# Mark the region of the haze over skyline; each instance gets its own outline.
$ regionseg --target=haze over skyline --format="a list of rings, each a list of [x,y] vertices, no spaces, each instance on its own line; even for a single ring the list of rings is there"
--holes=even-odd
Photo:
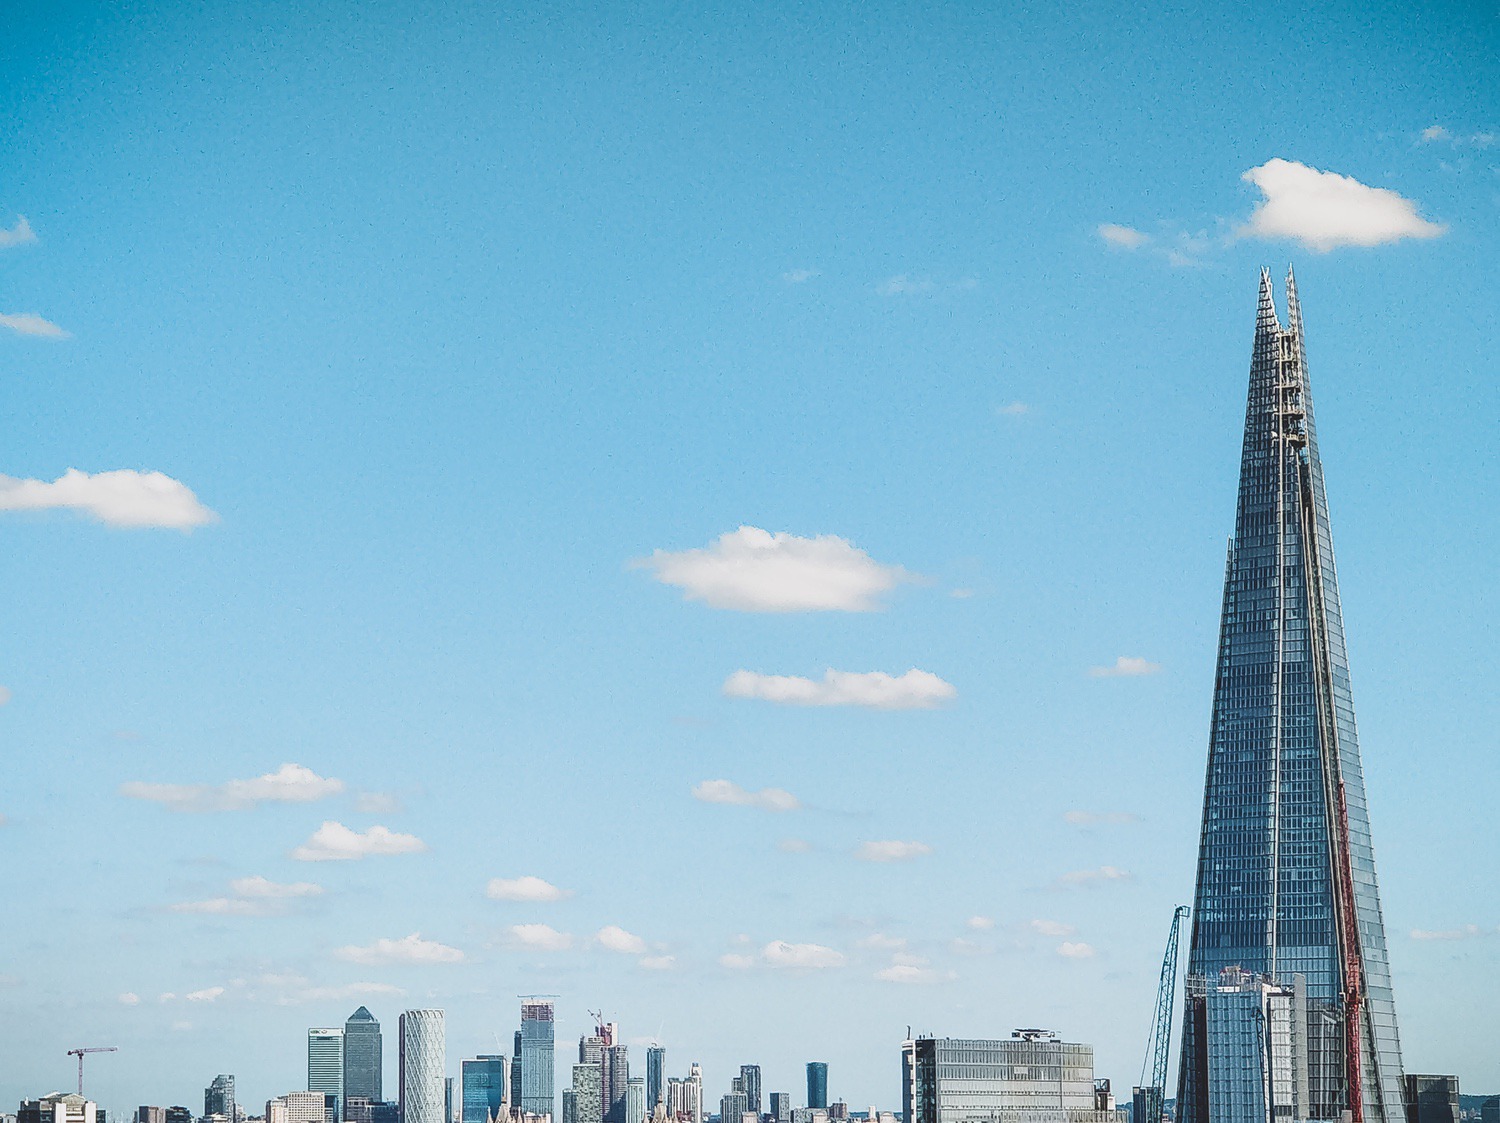
[[[1500,259],[1500,31],[1468,8],[1075,5],[1065,16],[897,5],[601,11],[585,6],[231,12],[164,6],[20,5],[1,49],[0,346],[9,437],[0,465],[6,643],[0,649],[0,853],[12,922],[0,971],[0,1107],[73,1082],[70,1046],[121,1045],[88,1069],[89,1095],[110,1106],[194,1102],[215,1072],[234,1072],[247,1105],[299,1086],[307,1030],[367,1005],[388,1028],[408,1006],[445,1008],[450,1060],[508,1046],[520,993],[557,993],[559,1058],[602,1006],[632,1044],[661,1039],[674,1075],[701,1060],[712,1103],[747,1061],[794,1094],[806,1060],[829,1061],[830,1094],[858,1107],[899,1105],[897,1049],[905,1030],[988,1037],[1037,1024],[1096,1047],[1099,1076],[1136,1079],[1171,908],[1191,899],[1226,534],[1230,534],[1259,266],[1296,263],[1338,557],[1355,698],[1407,1070],[1457,1072],[1467,1092],[1500,1092],[1488,1011],[1500,1001],[1500,849],[1484,800],[1500,783],[1494,736],[1495,260]]]

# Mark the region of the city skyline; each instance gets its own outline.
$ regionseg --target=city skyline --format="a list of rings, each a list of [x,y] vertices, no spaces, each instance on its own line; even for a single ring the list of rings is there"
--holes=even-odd
[[[1168,920],[1192,899],[1225,557],[1234,508],[1256,275],[1295,263],[1315,379],[1384,928],[1407,1072],[1458,1074],[1467,1090],[1500,1091],[1482,1010],[1500,1002],[1500,851],[1482,797],[1500,787],[1494,732],[1495,278],[1500,251],[1500,29],[1470,11],[1178,9],[997,12],[988,7],[474,8],[357,12],[21,4],[0,47],[0,100],[17,128],[0,138],[0,350],[9,438],[0,461],[0,631],[0,861],[18,926],[0,965],[0,1104],[72,1087],[79,1045],[119,1046],[87,1063],[99,1102],[197,1104],[215,1073],[255,1106],[306,1077],[308,1033],[369,1007],[394,1057],[401,1010],[442,1009],[450,1077],[463,1056],[516,1056],[519,996],[556,1006],[527,1031],[550,1040],[557,1067],[530,1095],[558,1119],[577,1040],[615,1020],[640,1075],[648,1040],[667,1047],[666,1082],[702,1063],[711,1108],[746,1064],[798,1099],[810,1058],[830,1064],[830,1094],[858,1107],[899,1103],[894,1048],[911,1031],[974,1041],[1037,1025],[1093,1047],[1097,1072],[1127,1087],[1140,1069]]]

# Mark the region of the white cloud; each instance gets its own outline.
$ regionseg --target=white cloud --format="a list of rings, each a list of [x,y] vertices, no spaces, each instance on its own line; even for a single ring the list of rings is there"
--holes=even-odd
[[[217,514],[203,505],[189,487],[158,471],[142,472],[126,469],[90,474],[71,468],[54,482],[0,476],[0,511],[18,511],[68,509],[82,511],[105,525],[122,528],[161,528],[187,530],[217,521]]]
[[[225,993],[225,988],[221,986],[213,986],[186,993],[183,997],[185,1001],[200,1003],[210,1003],[215,1001]]]
[[[1474,924],[1469,924],[1457,929],[1433,931],[1429,930],[1413,929],[1410,934],[1412,939],[1422,941],[1453,941],[1474,938],[1486,934],[1479,926]]]
[[[18,215],[15,225],[9,229],[0,227],[0,248],[7,248],[37,242],[37,237],[25,215]]]
[[[672,552],[657,549],[650,557],[633,561],[632,566],[649,569],[657,582],[683,589],[687,600],[702,602],[712,607],[750,612],[780,613],[816,611],[870,612],[882,607],[879,598],[904,582],[918,580],[901,566],[880,564],[845,538],[829,535],[806,538],[783,532],[773,533],[753,526],[743,526],[720,536],[708,547]]]
[[[845,965],[846,959],[843,954],[829,947],[811,943],[795,944],[782,941],[772,941],[761,950],[761,959],[766,965],[777,968],[812,969],[837,968]]]
[[[1063,886],[1083,887],[1105,883],[1131,880],[1133,876],[1130,872],[1110,865],[1104,865],[1095,869],[1074,871],[1063,874],[1058,879],[1058,883]]]
[[[1043,936],[1051,938],[1060,938],[1070,936],[1076,931],[1072,925],[1056,921],[1043,919],[1032,919],[1027,926],[1033,931]]]
[[[125,992],[118,995],[117,1001],[121,1004],[127,1006],[135,1006],[140,1004],[141,1000],[139,996],[132,992]]]
[[[1113,665],[1090,667],[1089,674],[1093,677],[1137,677],[1158,673],[1161,669],[1161,665],[1137,656],[1119,656]]]
[[[1123,825],[1139,822],[1139,816],[1126,812],[1095,812],[1080,810],[1069,810],[1064,814],[1065,822],[1076,825]]]
[[[304,1002],[337,1002],[374,997],[399,997],[407,993],[401,988],[390,984],[377,982],[357,982],[344,985],[305,987],[283,996],[279,1004],[288,1005]]]
[[[730,969],[739,970],[753,968],[757,962],[756,958],[752,955],[733,953],[727,953],[720,956],[718,961],[720,965]]]
[[[1468,134],[1455,133],[1439,124],[1424,129],[1420,135],[1420,143],[1444,142],[1455,148],[1470,146],[1478,148],[1487,148],[1495,144],[1498,138],[1494,132],[1476,132]]]
[[[71,338],[70,333],[54,323],[35,313],[17,313],[13,314],[0,314],[0,326],[18,334],[33,337],[59,340]]]
[[[920,294],[930,292],[936,287],[933,280],[927,277],[919,278],[912,278],[905,274],[900,274],[889,278],[878,286],[877,291],[882,295],[888,296]]]
[[[800,284],[805,283],[815,278],[819,275],[818,271],[806,268],[798,268],[782,273],[782,280],[789,284]]]
[[[1023,402],[1019,401],[1013,401],[1005,405],[997,407],[996,411],[997,415],[1005,417],[1016,417],[1025,415],[1030,412],[1030,406]]]
[[[1277,158],[1246,172],[1241,178],[1257,187],[1264,197],[1238,232],[1243,236],[1271,239],[1292,239],[1320,253],[1342,246],[1369,247],[1410,238],[1434,238],[1444,233],[1446,228],[1419,216],[1415,202],[1387,189],[1368,186],[1351,177],[1323,171],[1295,162]]]
[[[399,939],[382,938],[367,946],[347,946],[339,948],[334,954],[340,959],[367,966],[451,964],[463,962],[466,957],[461,950],[438,942],[423,939],[418,932]]]
[[[767,675],[742,669],[731,674],[723,685],[723,693],[730,697],[757,699],[783,704],[811,706],[857,706],[888,710],[933,708],[956,697],[956,687],[934,674],[913,668],[898,677],[882,672],[848,672],[828,669],[820,681],[798,676]]]
[[[932,854],[932,846],[921,842],[911,841],[886,840],[888,841],[868,841],[861,844],[854,853],[857,860],[883,863],[905,861]]]
[[[1095,950],[1091,945],[1081,942],[1063,942],[1056,949],[1057,954],[1063,957],[1073,959],[1082,959],[1091,958],[1096,954]]]
[[[13,692],[8,688],[0,685],[0,706],[7,704],[13,699]]]
[[[692,788],[693,798],[706,803],[755,807],[764,810],[776,812],[787,812],[801,809],[800,801],[789,792],[778,788],[767,788],[751,792],[730,780],[704,780]]]
[[[972,930],[989,930],[994,928],[996,923],[994,919],[989,917],[976,915],[971,917],[965,922],[967,927]]]
[[[877,932],[862,938],[857,942],[857,946],[862,948],[879,950],[902,951],[908,946],[908,942],[905,938],[892,936]]]
[[[264,802],[302,803],[315,801],[343,791],[345,785],[340,780],[321,777],[304,766],[288,763],[276,771],[254,779],[229,781],[221,785],[175,785],[132,781],[121,785],[120,791],[125,797],[161,803],[170,810],[184,812],[211,812],[250,809]]]
[[[643,955],[648,950],[646,940],[615,925],[609,925],[599,929],[594,938],[600,945],[608,950],[624,954]]]
[[[787,838],[778,842],[778,850],[784,853],[795,854],[803,854],[811,852],[813,847],[809,841],[798,838]]]
[[[511,926],[508,931],[512,944],[520,948],[543,951],[562,951],[571,948],[575,938],[570,934],[561,932],[546,924],[534,923]]]
[[[369,856],[402,854],[423,852],[428,848],[423,841],[412,835],[394,832],[383,826],[373,826],[365,832],[358,832],[335,821],[325,821],[308,841],[291,852],[291,857],[300,861],[358,860]]]
[[[1425,128],[1421,134],[1421,140],[1424,142],[1430,142],[1451,139],[1451,134],[1445,127],[1436,125]]]
[[[548,902],[562,900],[573,895],[571,891],[562,889],[537,876],[526,875],[512,879],[494,878],[489,881],[486,888],[486,897],[497,900],[535,902]]]
[[[1108,223],[1097,226],[1097,235],[1112,247],[1129,250],[1140,248],[1151,240],[1147,234],[1128,226]]]
[[[927,985],[952,980],[955,976],[951,973],[944,973],[930,968],[910,964],[896,963],[874,972],[874,978],[884,982],[911,985]]]
[[[277,883],[259,875],[235,879],[230,882],[231,890],[239,897],[257,899],[273,899],[302,898],[319,896],[325,893],[325,889],[318,884],[307,882]]]
[[[676,961],[673,955],[658,955],[656,956],[645,956],[638,960],[638,965],[643,969],[655,971],[664,971],[674,969]]]

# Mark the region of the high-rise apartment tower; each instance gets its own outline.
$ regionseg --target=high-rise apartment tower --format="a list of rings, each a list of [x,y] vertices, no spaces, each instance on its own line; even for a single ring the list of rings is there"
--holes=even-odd
[[[1402,1065],[1353,706],[1328,510],[1308,382],[1302,319],[1293,277],[1287,276],[1287,326],[1278,320],[1269,273],[1262,272],[1250,378],[1235,529],[1227,560],[1189,960],[1177,1107],[1180,1123],[1203,1123],[1228,1117],[1213,1103],[1209,1007],[1224,968],[1239,968],[1276,987],[1305,986],[1308,1098],[1296,1117],[1332,1121],[1348,1111],[1354,1123],[1402,1123]]]

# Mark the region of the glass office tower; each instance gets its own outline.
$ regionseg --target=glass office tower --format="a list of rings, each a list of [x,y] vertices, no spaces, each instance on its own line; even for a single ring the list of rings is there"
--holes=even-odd
[[[1308,384],[1302,320],[1293,278],[1287,280],[1288,325],[1279,324],[1269,274],[1263,270],[1248,396],[1235,530],[1227,559],[1187,984],[1177,1117],[1183,1123],[1205,1123],[1227,1117],[1210,1100],[1207,996],[1224,967],[1235,967],[1286,985],[1299,975],[1306,979],[1309,1119],[1333,1120],[1349,1109],[1369,1123],[1402,1123],[1402,1065],[1356,731],[1327,504]]]
[[[521,1108],[525,1113],[555,1115],[554,1040],[554,1009],[552,1001],[526,1000],[521,1007],[520,1051],[521,1069]]]
[[[399,1019],[399,1104],[402,1123],[451,1123],[445,1118],[446,1096],[445,1060],[446,1052],[444,1011],[438,1009],[406,1010]]]
[[[827,1062],[807,1062],[806,1068],[807,1100],[806,1106],[810,1109],[827,1109]]]
[[[381,1102],[383,1098],[383,1045],[380,1022],[362,1005],[346,1021],[344,1028],[344,1093],[346,1101],[351,1097],[364,1097],[373,1102]]]
[[[461,1123],[488,1123],[504,1117],[509,1104],[510,1060],[506,1056],[482,1055],[461,1062]]]

